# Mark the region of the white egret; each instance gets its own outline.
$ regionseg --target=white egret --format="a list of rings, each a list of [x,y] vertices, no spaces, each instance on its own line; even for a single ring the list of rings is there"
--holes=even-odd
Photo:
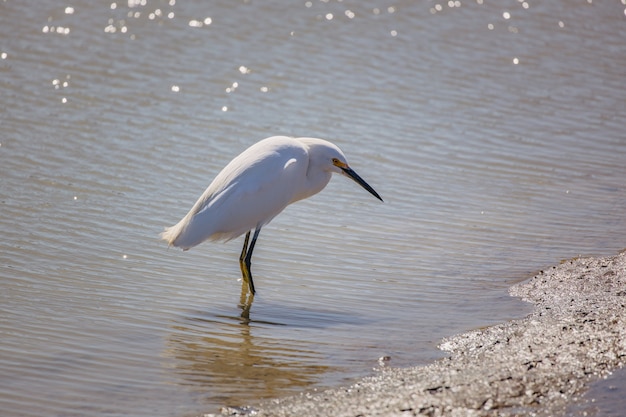
[[[383,201],[376,191],[350,168],[342,151],[332,143],[318,138],[294,138],[282,136],[275,136],[264,139],[253,145],[231,161],[215,178],[187,214],[175,225],[165,229],[161,236],[169,245],[187,250],[206,240],[227,241],[246,233],[240,260],[241,269],[250,291],[254,296],[255,290],[250,269],[252,253],[261,229],[290,204],[318,193],[327,185],[333,173],[339,173],[348,176],[377,198]],[[254,234],[249,244],[250,233],[254,228]]]

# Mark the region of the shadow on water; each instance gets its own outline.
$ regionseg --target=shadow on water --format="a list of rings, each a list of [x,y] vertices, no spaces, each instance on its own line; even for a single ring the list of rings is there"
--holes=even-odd
[[[192,311],[181,317],[173,324],[165,355],[173,359],[173,367],[178,378],[177,384],[184,385],[200,392],[208,404],[221,404],[229,406],[238,406],[256,402],[262,399],[284,396],[285,392],[296,393],[320,382],[325,374],[342,371],[339,367],[323,365],[328,362],[323,349],[319,350],[319,342],[313,333],[306,337],[307,329],[320,329],[347,324],[364,324],[368,321],[342,311],[319,311],[291,305],[260,305],[257,311],[252,309],[254,297],[249,291],[247,282],[243,279],[240,303],[236,306],[210,310]]]

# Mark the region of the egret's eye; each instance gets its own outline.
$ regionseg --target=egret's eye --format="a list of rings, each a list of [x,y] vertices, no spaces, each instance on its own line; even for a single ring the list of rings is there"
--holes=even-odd
[[[339,166],[340,165],[340,161],[336,158],[332,158],[332,161],[333,165]]]

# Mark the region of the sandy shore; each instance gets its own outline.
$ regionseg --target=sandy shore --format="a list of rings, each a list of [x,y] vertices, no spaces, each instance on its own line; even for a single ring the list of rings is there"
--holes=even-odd
[[[223,410],[223,415],[290,416],[499,416],[529,415],[548,416],[562,413],[591,383],[626,363],[626,251],[614,257],[574,259],[542,272],[528,281],[511,287],[510,293],[535,305],[534,312],[526,318],[455,336],[443,341],[440,347],[450,355],[427,366],[402,369],[389,369],[376,376],[367,378],[349,387],[265,402],[258,407]]]

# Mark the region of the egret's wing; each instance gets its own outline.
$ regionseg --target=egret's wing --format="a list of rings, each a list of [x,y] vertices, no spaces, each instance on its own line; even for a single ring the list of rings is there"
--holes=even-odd
[[[188,249],[207,239],[218,240],[230,240],[254,228],[266,224],[289,204],[295,191],[303,182],[308,162],[306,148],[289,138],[270,138],[253,145],[232,161],[222,170],[201,196],[187,215],[176,225],[166,230],[161,236],[172,245]]]
[[[198,221],[202,218],[210,219],[215,227],[213,239],[232,239],[252,229],[266,224],[289,204],[306,171],[306,153],[299,155],[282,152],[275,152],[271,154],[259,156],[258,160],[246,165],[245,169],[230,178],[223,184],[213,190],[201,208],[194,216]]]

